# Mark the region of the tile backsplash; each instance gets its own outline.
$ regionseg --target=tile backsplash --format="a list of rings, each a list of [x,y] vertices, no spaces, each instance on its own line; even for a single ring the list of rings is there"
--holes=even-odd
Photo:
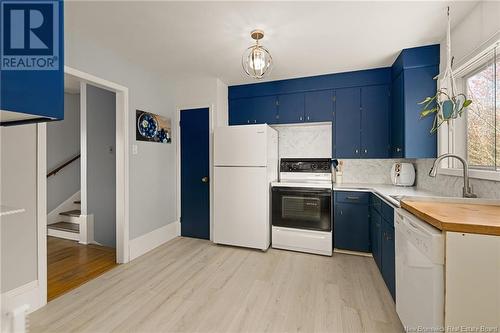
[[[413,163],[413,160],[391,159],[340,159],[343,163],[343,183],[360,183],[383,184],[391,184],[390,171],[393,163],[403,161]]]
[[[443,196],[449,196],[458,197],[462,196],[463,182],[463,178],[461,177],[438,174],[435,178],[428,176],[428,173],[432,166],[434,159],[420,159],[416,161],[417,171],[417,180],[416,178],[417,187],[426,190],[430,191]],[[473,188],[474,193],[476,193],[479,198],[496,199],[500,199],[500,182],[470,178],[470,182]]]
[[[279,158],[331,158],[332,146],[332,128],[331,124],[325,123],[309,125],[292,125],[274,126],[273,128],[277,130],[279,134]]]

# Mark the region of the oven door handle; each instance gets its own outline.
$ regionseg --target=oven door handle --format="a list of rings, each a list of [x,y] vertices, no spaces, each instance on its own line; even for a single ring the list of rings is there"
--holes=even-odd
[[[293,193],[302,193],[320,195],[327,196],[331,196],[332,192],[332,190],[328,189],[320,189],[316,190],[312,189],[300,188],[279,187],[273,187],[272,190],[273,192],[286,193],[288,192]]]

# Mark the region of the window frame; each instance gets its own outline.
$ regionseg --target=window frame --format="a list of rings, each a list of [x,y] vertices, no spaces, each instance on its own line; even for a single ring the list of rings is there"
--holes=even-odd
[[[467,116],[463,116],[442,125],[438,130],[437,136],[438,140],[438,156],[450,152],[468,159],[467,124]],[[494,42],[486,43],[481,47],[461,61],[454,71],[456,79],[457,89],[464,92],[465,79],[471,76],[481,70],[482,66],[476,67],[473,65],[497,47],[496,64],[500,66],[500,33],[493,38]],[[497,181],[500,181],[500,163],[496,170],[492,169],[483,168],[479,166],[473,166],[469,168],[469,176],[472,178]],[[447,159],[441,162],[440,174],[460,177],[464,174],[460,163],[453,159]]]

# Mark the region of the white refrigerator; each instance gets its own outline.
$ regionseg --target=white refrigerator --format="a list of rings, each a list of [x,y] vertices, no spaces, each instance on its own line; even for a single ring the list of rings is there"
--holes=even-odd
[[[270,245],[271,216],[270,207],[270,183],[278,179],[278,132],[267,125],[244,125],[238,126],[217,127],[214,132],[214,225],[213,238],[215,243],[266,250]]]

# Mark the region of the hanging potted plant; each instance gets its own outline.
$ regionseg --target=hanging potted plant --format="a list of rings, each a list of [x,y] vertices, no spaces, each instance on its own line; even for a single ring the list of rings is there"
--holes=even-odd
[[[452,72],[453,58],[451,55],[451,36],[449,7],[448,6],[447,49],[447,66],[439,82],[440,87],[434,96],[427,97],[418,104],[423,105],[423,111],[421,111],[420,116],[422,118],[429,116],[434,115],[434,120],[433,125],[430,131],[432,133],[436,132],[439,127],[444,123],[462,116],[467,107],[471,105],[472,100],[468,99],[465,94],[461,93],[456,94],[455,89],[456,85],[453,70]]]

